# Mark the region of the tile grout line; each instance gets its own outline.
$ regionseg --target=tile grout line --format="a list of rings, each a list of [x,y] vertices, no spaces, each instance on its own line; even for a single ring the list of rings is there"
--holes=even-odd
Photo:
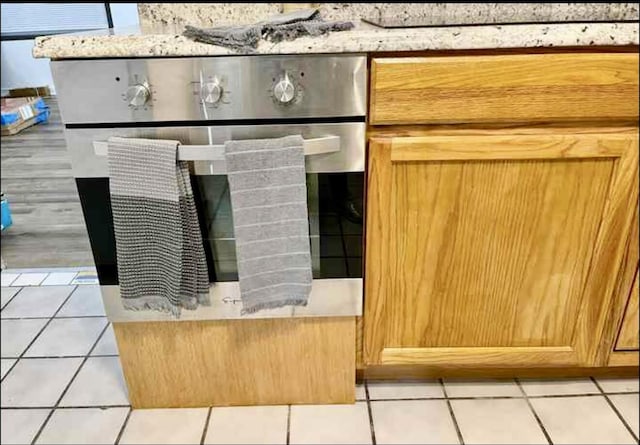
[[[521,384],[520,380],[518,378],[514,378],[516,384],[522,393],[527,404],[529,408],[545,437],[549,445],[553,445],[553,442],[543,423],[538,414],[535,410],[524,388]]]
[[[42,333],[53,320],[56,314],[58,313],[71,297],[77,289],[76,285],[73,290],[69,294],[57,309],[54,313],[43,326],[28,345],[25,348],[15,362],[6,373],[0,380],[0,382],[4,381],[10,374],[24,356],[29,349],[35,342],[39,338]]]
[[[98,409],[121,408],[127,408],[131,405],[117,404],[115,405],[79,405],[59,406],[55,409],[63,410],[68,409]],[[52,409],[52,406],[30,406],[26,407],[0,407],[0,410],[23,410],[21,411],[33,410]]]
[[[437,379],[441,386],[442,391],[454,426],[460,444],[463,445],[465,444],[462,434],[450,401],[447,394],[446,388],[444,384],[444,380],[441,378]]]
[[[124,431],[128,423],[130,417],[132,413],[132,408],[133,407],[129,406],[129,410],[125,419],[122,425],[115,441],[114,444],[117,445],[119,444],[122,437],[124,433]]]
[[[4,287],[11,287],[12,283],[16,281],[19,277],[22,274],[20,273],[15,273],[16,275],[16,277],[12,280],[5,286],[1,286]],[[10,271],[9,273],[11,273]]]
[[[20,273],[17,278],[13,281],[10,283],[14,283],[23,275],[35,274],[42,273],[46,274],[44,278],[36,284],[32,284],[22,285],[24,287],[41,287],[41,285],[51,273],[51,272],[46,271],[48,272],[30,272]],[[13,286],[10,285],[10,287],[17,287],[21,285]]]
[[[55,267],[37,267],[15,268],[7,268],[2,271],[4,273],[14,274],[41,273],[45,273],[42,271],[46,271],[49,273],[69,273],[90,272],[96,272],[95,266],[59,266]]]
[[[81,316],[58,316],[54,318],[58,319],[81,318],[83,319],[88,318],[107,318],[107,315],[83,315]],[[48,317],[42,316],[44,317],[2,317],[1,320],[39,320],[53,318],[55,317]],[[77,286],[79,285],[74,285]]]
[[[200,445],[203,445],[205,441],[207,435],[209,423],[210,423],[210,419],[212,412],[212,407],[209,407],[208,410],[203,429],[200,441]]]
[[[78,272],[49,272],[46,278],[42,282],[39,286],[44,287],[54,286],[61,285],[72,285],[72,283],[77,276],[78,274]],[[70,279],[68,283],[64,284],[45,285],[43,284],[50,275],[56,273],[74,273],[73,277]]]
[[[459,400],[463,401],[474,400],[518,400],[525,399],[524,397],[506,396],[479,396],[477,397],[456,397],[406,398],[371,399],[372,402],[391,402],[414,401],[439,401],[450,400],[454,401]],[[603,395],[599,393],[594,393],[590,394],[579,394],[557,395],[535,396],[530,396],[526,398],[529,399],[569,398],[582,397],[598,397]],[[127,407],[131,405],[115,404],[117,405],[88,405],[66,406],[59,407],[56,409],[77,408],[75,409],[94,408],[108,408]],[[48,406],[34,406],[24,407],[14,406],[12,407],[0,407],[0,410],[19,410],[48,409],[52,407]],[[47,358],[82,358],[85,356],[65,356],[63,357],[25,357],[21,360],[29,360]],[[634,395],[639,394],[639,392],[613,392],[606,395]],[[119,357],[118,355],[92,355],[88,358],[112,358]],[[366,399],[362,399],[355,402],[366,402]],[[15,358],[9,358],[15,360]]]
[[[21,293],[24,288],[25,287],[20,287],[16,293],[0,308],[0,310],[4,310],[7,306],[9,304],[15,299],[17,295]]]
[[[18,358],[7,358],[10,359],[14,359],[15,361],[0,380],[1,383],[10,373],[17,364],[19,360],[19,356]],[[16,296],[20,294],[24,288],[25,287],[21,287],[2,307],[0,310],[5,310],[3,309],[9,305],[16,297]],[[27,348],[31,346],[31,344],[30,343],[27,347]],[[22,352],[24,353],[27,350],[25,349],[26,350]],[[2,357],[3,360],[6,357]],[[44,330],[44,325],[43,328]]]
[[[286,445],[290,445],[290,434],[291,414],[291,405],[288,405],[287,422],[286,436],[285,441]]]
[[[2,359],[7,359],[16,360],[20,359],[22,360],[45,359],[49,359],[72,358],[84,358],[86,355],[60,355],[56,356],[39,356],[17,357],[2,357]],[[97,354],[90,357],[119,357],[119,354]]]
[[[401,398],[390,398],[370,399],[373,401],[413,401],[418,400],[422,401],[431,400],[510,400],[508,399],[517,400],[525,398],[532,399],[562,398],[581,397],[587,397],[600,396],[600,393],[585,393],[581,394],[554,394],[531,396],[458,396],[436,397],[423,397]],[[640,394],[638,391],[630,391],[628,392],[623,392],[607,393],[613,395]]]
[[[365,394],[368,414],[370,426],[370,429],[372,445],[376,445],[377,443],[375,432],[374,421],[372,413],[371,402],[369,395],[368,383],[364,379],[363,383],[365,390]]]
[[[60,403],[73,383],[83,367],[86,362],[90,357],[91,352],[93,351],[104,334],[108,328],[109,324],[108,322],[98,337],[95,341],[93,345],[89,350],[87,354],[84,358],[68,383],[57,400],[53,408],[46,418],[44,422],[40,427],[37,433],[34,437],[31,443],[32,445],[36,443],[37,440],[48,423],[53,414],[58,408]],[[61,306],[58,310],[59,310],[63,307]]]
[[[591,377],[590,378],[604,397],[606,401],[612,409],[636,442],[639,442],[639,439],[634,432],[630,426],[610,399],[607,394],[602,388],[595,378]]]

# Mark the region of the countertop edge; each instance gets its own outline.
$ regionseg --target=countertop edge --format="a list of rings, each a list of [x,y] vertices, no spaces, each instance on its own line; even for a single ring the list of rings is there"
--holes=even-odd
[[[637,23],[617,22],[613,23],[590,23],[487,25],[395,29],[386,29],[366,27],[359,27],[352,31],[338,32],[318,37],[305,37],[275,44],[262,40],[254,54],[275,54],[366,53],[440,50],[455,50],[611,46],[637,46],[639,42],[639,27]],[[212,56],[243,55],[227,48],[196,42],[177,34],[118,34],[94,35],[83,33],[37,37],[32,53],[35,58],[67,59],[90,58]],[[113,31],[103,30],[103,34]]]

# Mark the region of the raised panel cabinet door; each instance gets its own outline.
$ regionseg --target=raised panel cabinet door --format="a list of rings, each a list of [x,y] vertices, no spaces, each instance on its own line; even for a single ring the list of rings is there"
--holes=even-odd
[[[471,134],[430,134],[406,137],[373,137],[369,143],[366,244],[366,268],[363,359],[366,365],[426,364],[436,366],[545,366],[606,364],[607,356],[600,351],[633,216],[633,204],[638,196],[638,134],[636,128],[599,133],[552,130],[519,134],[500,131]]]
[[[639,338],[640,331],[639,328],[639,292],[638,273],[637,271],[634,280],[629,297],[616,345],[616,350],[623,351],[636,351],[640,349]]]

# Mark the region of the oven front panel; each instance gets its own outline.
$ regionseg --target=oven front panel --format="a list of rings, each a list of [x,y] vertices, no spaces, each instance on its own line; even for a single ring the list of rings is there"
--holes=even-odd
[[[364,172],[347,173],[307,174],[307,198],[313,275],[314,279],[339,278],[362,278],[363,234]],[[207,258],[210,281],[217,282],[237,281],[238,277],[231,205],[227,177],[220,175],[192,176],[192,182]],[[76,182],[92,247],[100,284],[105,285],[118,285],[116,248],[111,209],[108,178],[77,178]]]
[[[348,122],[339,124],[172,127],[67,128],[66,135],[79,193],[108,316],[113,321],[165,320],[162,313],[127,311],[120,304],[117,271],[117,256],[110,201],[107,157],[97,155],[93,142],[104,141],[113,136],[173,139],[187,145],[223,144],[225,140],[284,136],[299,133],[306,139],[333,136],[340,138],[340,151],[309,156],[306,160],[309,222],[313,277],[312,293],[308,307],[259,312],[258,318],[305,316],[348,316],[362,314],[363,228],[365,174],[364,169],[364,140],[365,124],[361,122]],[[220,173],[216,162],[196,161],[191,164],[192,182],[209,268],[211,306],[184,312],[183,320],[248,318],[240,316],[240,300],[230,199],[226,175]]]
[[[203,320],[292,317],[345,316],[362,315],[362,275],[363,227],[352,207],[358,208],[363,202],[364,173],[307,174],[311,252],[314,279],[308,305],[304,307],[288,307],[260,312],[249,316],[240,315],[241,303],[235,258],[235,246],[226,176],[191,176],[196,197],[211,283],[210,290],[211,306],[200,306],[196,311],[182,311],[181,320]],[[84,214],[108,318],[111,322],[167,321],[175,320],[170,314],[153,311],[126,311],[121,303],[118,283],[116,246],[111,209],[108,178],[77,178],[76,182]]]
[[[176,122],[251,119],[267,119],[364,116],[366,111],[366,55],[297,55],[201,57],[185,58],[152,58],[51,61],[51,68],[57,91],[63,121],[67,124],[142,122]],[[278,101],[276,85],[284,80],[295,89],[293,99],[285,103]]]

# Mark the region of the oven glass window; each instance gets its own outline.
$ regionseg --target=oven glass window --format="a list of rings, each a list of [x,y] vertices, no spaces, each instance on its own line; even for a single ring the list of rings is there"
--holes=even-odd
[[[314,278],[362,278],[364,172],[350,172],[348,173],[333,173],[307,174],[307,196],[312,264]],[[194,176],[194,190],[212,279],[216,281],[234,281],[238,279],[236,262],[232,212],[227,177],[223,175]]]

